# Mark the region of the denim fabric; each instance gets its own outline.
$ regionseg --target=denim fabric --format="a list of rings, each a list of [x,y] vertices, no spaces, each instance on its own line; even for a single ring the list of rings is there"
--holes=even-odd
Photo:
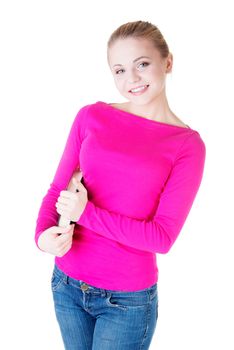
[[[80,280],[74,279],[68,276],[59,269],[55,263],[51,279],[51,288],[53,297],[55,313],[60,329],[64,345],[66,350],[138,350],[149,349],[156,326],[158,315],[158,298],[157,283],[148,288],[138,291],[130,292],[109,290],[95,287]]]

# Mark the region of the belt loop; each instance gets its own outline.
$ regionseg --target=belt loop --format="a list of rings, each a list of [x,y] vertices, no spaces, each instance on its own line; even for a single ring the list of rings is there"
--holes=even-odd
[[[106,290],[105,289],[101,289],[101,296],[104,297],[107,295]]]
[[[69,276],[65,274],[64,282],[67,284],[68,284]]]

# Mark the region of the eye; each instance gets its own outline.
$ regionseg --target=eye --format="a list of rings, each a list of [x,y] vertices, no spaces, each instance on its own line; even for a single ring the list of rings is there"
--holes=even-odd
[[[122,69],[118,70],[114,73],[119,74],[119,71],[123,70],[122,71],[124,70]]]
[[[150,64],[147,62],[143,62],[138,66],[144,65],[142,64],[146,64],[146,66]]]
[[[138,65],[140,66],[145,64],[147,66],[150,64],[147,62],[143,62]],[[117,70],[115,73],[115,74],[119,74],[120,71],[123,71],[123,69],[119,69],[121,70]]]

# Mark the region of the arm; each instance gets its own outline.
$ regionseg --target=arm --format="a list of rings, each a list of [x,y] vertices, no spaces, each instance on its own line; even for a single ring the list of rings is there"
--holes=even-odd
[[[77,222],[77,223],[86,227],[105,237],[134,248],[155,253],[167,253],[170,249],[179,234],[188,215],[199,188],[202,179],[205,160],[206,149],[203,141],[197,132],[189,135],[182,145],[178,153],[169,177],[161,194],[159,204],[155,214],[151,220],[141,220],[111,212],[103,208],[98,207],[92,202],[88,200],[85,208]]]
[[[46,194],[43,198],[39,211],[38,216],[36,223],[35,236],[35,241],[38,247],[38,239],[41,233],[46,229],[52,226],[58,225],[58,221],[59,215],[56,210],[55,204],[59,195],[62,190],[66,189],[69,182],[75,170],[80,167],[79,160],[80,149],[82,141],[84,137],[84,129],[85,118],[87,107],[86,105],[80,109],[75,118],[73,122],[66,142],[65,147],[56,171],[54,177]]]

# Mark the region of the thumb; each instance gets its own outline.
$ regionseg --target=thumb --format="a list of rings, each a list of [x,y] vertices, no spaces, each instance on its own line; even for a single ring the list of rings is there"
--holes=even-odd
[[[82,191],[84,188],[83,184],[74,177],[72,178],[72,182],[75,187],[77,192]]]
[[[56,237],[58,233],[65,233],[70,231],[68,230],[70,230],[72,226],[70,225],[66,227],[54,226],[50,227],[44,231],[48,231],[50,234],[55,236]]]

